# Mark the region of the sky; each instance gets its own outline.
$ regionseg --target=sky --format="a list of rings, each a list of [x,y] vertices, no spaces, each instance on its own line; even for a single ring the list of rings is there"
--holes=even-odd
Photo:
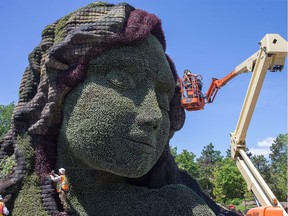
[[[178,1],[170,0],[127,0],[126,2],[138,9],[142,9],[159,17],[162,21],[163,30],[165,34],[167,46],[166,52],[174,61],[178,75],[182,78],[184,69],[189,69],[194,73],[202,75],[204,85],[202,91],[206,92],[213,78],[221,78],[225,76],[246,59],[259,50],[258,42],[268,33],[277,33],[287,40],[287,0],[203,0],[199,1],[183,0]],[[28,54],[40,43],[42,30],[49,24],[77,9],[94,1],[88,0],[75,1],[53,0],[0,0],[0,42],[0,68],[1,72],[0,85],[0,105],[7,105],[13,101],[17,104],[18,98],[18,91],[22,75],[28,64]],[[170,143],[171,147],[176,147],[180,154],[184,149],[194,153],[199,158],[204,147],[212,143],[215,150],[221,151],[224,157],[230,144],[229,139],[229,133],[235,130],[236,125],[251,76],[250,72],[238,76],[220,89],[214,102],[206,105],[204,110],[192,112],[186,111],[186,120],[182,129],[175,134]],[[287,133],[287,62],[282,72],[272,73],[267,73],[246,137],[246,145],[254,155],[259,154],[268,155],[271,144],[279,134]],[[116,4],[125,1],[105,1]]]

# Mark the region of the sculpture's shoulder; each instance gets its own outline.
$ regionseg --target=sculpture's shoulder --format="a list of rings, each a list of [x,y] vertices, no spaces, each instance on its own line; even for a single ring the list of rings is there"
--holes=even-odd
[[[210,216],[215,215],[211,209],[208,206],[192,189],[180,184],[176,184],[174,185],[168,185],[162,188],[157,191],[159,198],[159,200],[164,199],[166,203],[167,201],[166,215],[179,215],[186,216],[184,215]]]

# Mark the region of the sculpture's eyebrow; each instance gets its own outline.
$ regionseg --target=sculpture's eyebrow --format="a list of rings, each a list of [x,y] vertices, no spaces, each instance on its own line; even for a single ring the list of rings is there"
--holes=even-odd
[[[140,57],[137,57],[129,55],[123,55],[123,56],[115,58],[111,57],[106,59],[101,60],[101,58],[98,60],[90,62],[90,66],[96,67],[100,67],[111,68],[117,66],[123,67],[124,66],[136,66],[134,65],[144,66],[148,67],[148,66],[143,59],[140,59]]]
[[[103,56],[104,58],[95,59],[95,60],[90,62],[89,67],[94,71],[105,73],[109,71],[110,70],[125,70],[129,73],[130,72],[132,76],[137,76],[138,81],[142,76],[142,79],[149,78],[155,79],[157,75],[156,74],[155,68],[151,68],[151,66],[148,60],[138,55],[136,55],[132,56],[132,54],[128,54],[128,56],[126,52],[126,56],[125,54],[119,57]],[[143,72],[146,71],[146,73]]]
[[[145,65],[145,60],[142,59],[129,56],[125,57],[124,57],[112,59],[113,63],[114,63],[115,61],[116,65],[129,66],[133,66],[133,67],[138,65],[141,66],[145,66],[146,64]],[[147,66],[148,68],[148,65]]]

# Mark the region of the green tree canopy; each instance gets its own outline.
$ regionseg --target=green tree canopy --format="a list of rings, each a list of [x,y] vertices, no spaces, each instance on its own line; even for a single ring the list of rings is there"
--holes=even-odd
[[[179,153],[175,159],[176,163],[177,163],[179,168],[182,169],[186,170],[188,173],[190,175],[195,178],[198,178],[199,174],[199,169],[198,165],[195,161],[196,155],[193,153],[186,150],[183,150],[180,154]]]
[[[0,105],[0,139],[6,134],[10,127],[10,124],[13,111],[15,106],[14,102],[13,102],[8,105]]]
[[[205,146],[201,153],[201,155],[197,160],[197,161],[199,165],[199,176],[198,181],[205,193],[209,195],[213,195],[213,186],[212,182],[214,177],[213,172],[215,168],[216,163],[217,163],[221,162],[223,157],[221,156],[221,152],[219,151],[214,150],[214,146],[211,142],[209,145]]]
[[[287,149],[288,139],[288,135],[287,133],[285,134],[279,134],[274,142],[270,148],[271,152],[269,155],[269,157],[271,161],[271,174],[272,178],[270,186],[276,197],[281,201],[287,200],[287,180],[288,182],[287,174],[288,176],[287,167]]]
[[[170,146],[171,153],[174,157],[177,164],[179,168],[184,170],[188,172],[188,174],[197,179],[199,175],[199,167],[195,160],[196,160],[196,155],[192,152],[186,151],[188,150],[184,150],[179,154],[177,154],[177,147],[171,148]]]
[[[219,162],[221,161],[223,157],[221,156],[221,152],[216,150],[214,150],[214,146],[211,142],[209,145],[205,146],[201,153],[201,156],[196,160],[200,163],[208,165],[213,165],[217,162]]]
[[[257,170],[258,170],[262,177],[267,183],[267,184],[271,182],[271,177],[270,166],[269,161],[263,156],[265,155],[253,155],[252,157],[251,155],[251,160]]]
[[[222,162],[218,163],[216,168],[214,169],[213,174],[214,177],[213,182],[214,189],[213,190],[213,194],[215,198],[216,202],[226,203],[228,201],[237,198],[244,198],[244,196],[247,190],[246,187],[246,183],[243,178],[237,167],[232,159],[227,157]]]

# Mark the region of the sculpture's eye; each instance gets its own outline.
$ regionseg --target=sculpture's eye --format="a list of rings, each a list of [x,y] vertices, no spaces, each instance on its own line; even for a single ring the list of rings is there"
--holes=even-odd
[[[112,69],[107,73],[106,78],[109,81],[114,85],[120,88],[127,89],[134,89],[136,85],[133,79],[129,73],[123,70]]]
[[[157,100],[160,108],[161,108],[167,111],[170,111],[170,107],[169,104],[170,102],[167,94],[165,93],[159,93],[158,91],[157,96]]]

